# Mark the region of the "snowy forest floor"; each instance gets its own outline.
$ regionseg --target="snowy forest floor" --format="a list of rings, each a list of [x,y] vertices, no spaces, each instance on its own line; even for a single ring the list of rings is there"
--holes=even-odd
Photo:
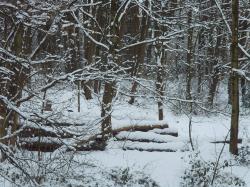
[[[119,166],[135,168],[140,170],[141,169],[148,174],[163,187],[179,187],[181,180],[181,178],[184,174],[185,169],[189,167],[188,163],[191,158],[189,157],[192,151],[162,152],[153,152],[130,150],[125,151],[113,148],[111,142],[109,147],[107,150],[100,152],[94,152],[88,155],[88,157],[93,159],[99,164],[110,168]],[[223,143],[218,144],[210,143],[214,141],[223,141],[227,135],[230,127],[230,117],[218,115],[219,116],[194,116],[193,119],[192,136],[194,144],[195,150],[199,152],[202,159],[208,161],[216,162],[223,146]],[[189,119],[184,115],[175,115],[169,110],[165,109],[165,118],[170,127],[178,128],[179,138],[184,142],[188,142],[188,132]],[[146,124],[148,119],[150,121],[157,118],[157,108],[151,105],[150,108],[139,111],[136,108],[127,110],[127,106],[119,106],[119,114],[124,117],[125,116],[132,118],[139,118],[145,122]],[[246,144],[250,144],[250,116],[241,116],[240,125],[239,137],[243,139],[243,143],[239,145],[241,146]],[[228,172],[232,172],[244,180],[250,187],[250,167],[232,166]],[[224,148],[220,162],[231,159],[229,152],[229,148],[228,144]],[[114,116],[119,116],[116,112]]]
[[[224,143],[215,144],[210,142],[219,141],[223,141],[228,134],[230,126],[230,115],[224,115],[220,113],[207,115],[192,115],[192,137],[195,151],[192,151],[189,141],[189,117],[183,114],[176,114],[166,105],[164,109],[164,123],[168,124],[170,128],[177,129],[178,133],[177,141],[172,143],[172,146],[181,142],[185,149],[174,152],[153,152],[133,150],[124,150],[118,146],[114,138],[109,141],[106,150],[102,151],[80,152],[75,153],[75,159],[82,162],[93,163],[101,168],[105,170],[112,170],[112,168],[130,168],[131,170],[140,171],[148,175],[162,187],[176,187],[180,186],[185,170],[191,167],[189,162],[194,162],[196,158],[209,163],[211,162],[216,163],[222,149],[223,151],[219,160],[219,165],[228,160],[229,166],[219,168],[217,173],[226,172],[225,175],[234,175],[245,181],[246,185],[250,187],[250,163],[245,165],[238,164],[237,159],[233,158],[229,153],[229,148],[227,143],[223,149]],[[84,123],[86,128],[93,134],[100,131],[99,125],[100,113],[100,98],[96,97],[92,100],[86,102],[81,95],[81,112],[77,112],[77,91],[63,90],[49,93],[47,98],[53,101],[52,106],[53,111],[40,114],[47,118],[52,118],[62,122],[67,122]],[[155,101],[151,100],[138,100],[133,106],[127,103],[128,98],[121,97],[114,102],[112,117],[113,128],[118,128],[130,125],[150,125],[160,123],[157,119],[157,105]],[[240,125],[239,136],[243,141],[239,147],[250,145],[250,118],[246,109],[240,117]],[[30,110],[39,112],[41,103],[35,100],[22,106],[28,114]],[[0,186],[7,187],[9,183],[5,180],[0,180]],[[136,142],[125,142],[122,144],[136,144]],[[200,156],[194,157],[195,153]],[[103,182],[103,187],[107,186]],[[94,171],[89,170],[90,173]],[[90,124],[96,124],[95,126]]]

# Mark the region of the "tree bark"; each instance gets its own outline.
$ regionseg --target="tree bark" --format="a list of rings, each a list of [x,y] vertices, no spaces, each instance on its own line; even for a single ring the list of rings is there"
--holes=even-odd
[[[142,44],[135,47],[135,49],[136,55],[135,53],[136,59],[135,64],[132,71],[132,76],[136,77],[139,71],[139,67],[144,63],[144,59],[146,54],[145,52],[146,48],[146,44]],[[148,32],[149,22],[148,15],[143,11],[142,19],[140,25],[140,40],[138,41],[143,41],[146,39]],[[131,91],[132,96],[130,97],[129,104],[133,104],[135,101],[135,96],[132,95],[135,94],[135,93],[137,89],[138,83],[137,81],[133,81]],[[139,9],[137,8],[136,7],[134,15],[138,17],[139,14]],[[134,24],[132,25],[137,25],[139,31],[139,22],[138,18],[137,18]],[[147,8],[148,4],[148,1],[145,1],[145,5]],[[136,32],[135,34],[137,34]]]
[[[111,138],[112,134],[111,111],[112,111],[112,101],[115,94],[115,82],[106,80],[104,87],[104,94],[103,94],[101,114],[102,120],[101,126],[102,130],[102,139],[103,141],[107,141],[110,136]],[[115,49],[117,49],[119,41],[119,29],[118,22],[116,14],[119,7],[118,4],[119,2],[115,0],[111,0],[110,15],[110,31],[109,31],[111,43],[109,47],[108,53],[106,57],[107,67],[108,69],[112,69],[112,64],[118,64],[118,57],[117,53]]]
[[[193,30],[194,29],[190,28],[188,30],[188,37],[187,46],[188,50],[187,55],[187,65],[188,65],[187,69],[186,86],[186,99],[188,100],[192,100],[191,88],[192,74],[192,69],[193,47]],[[189,10],[188,15],[188,26],[191,27],[192,17],[192,12],[193,11]],[[192,103],[190,103],[189,109],[191,112],[192,108]]]
[[[211,108],[213,108],[214,100],[216,93],[217,88],[219,83],[220,77],[220,71],[218,66],[220,53],[220,48],[222,39],[221,36],[221,32],[219,28],[217,30],[217,39],[215,48],[214,48],[212,53],[212,57],[211,61],[213,62],[212,65],[212,76],[210,85],[209,90],[208,103]]]
[[[202,65],[202,61],[200,55],[199,57],[199,53],[197,59],[198,57],[197,73],[198,73],[197,88],[197,94],[200,95],[201,93],[202,87],[201,83],[202,84],[203,69],[201,63]],[[198,39],[198,52],[200,53],[205,44],[205,39],[203,35],[204,30],[203,29],[199,32]]]
[[[94,43],[88,39],[86,37],[85,39],[85,51],[84,49],[85,54],[85,58],[87,61],[87,65],[89,65],[93,63],[93,57],[95,53],[95,47],[96,47]],[[92,88],[92,81],[83,81],[82,84],[84,92],[84,97],[85,95],[86,100],[88,100],[92,99],[91,86]]]
[[[242,46],[246,46],[248,35],[247,37],[248,21],[246,20],[241,20],[243,21],[239,21],[240,38],[238,40],[240,41],[238,41],[241,45]],[[247,91],[247,83],[245,77],[241,77],[240,82],[241,80],[241,89],[242,99],[242,103],[244,107],[249,107],[249,102],[248,100],[250,99],[249,97],[249,93]],[[244,57],[244,53],[240,50],[239,51],[239,58],[243,58]],[[249,16],[246,12],[245,15],[242,16],[246,17]]]
[[[230,143],[229,149],[232,154],[237,155],[238,153],[238,136],[239,116],[239,88],[238,77],[237,73],[233,71],[231,75],[232,79],[232,84],[231,88],[232,96],[232,103],[231,122]],[[238,31],[239,25],[238,27],[239,13],[239,0],[232,0],[232,37],[231,56],[232,54],[231,61],[231,68],[233,69],[237,69],[239,68],[238,55]]]
[[[157,94],[158,114],[158,120],[163,120],[164,116],[163,111],[163,104],[164,88],[163,75],[164,71],[163,69],[162,62],[160,63],[162,64],[158,65],[157,70],[157,76],[156,89],[158,96]],[[158,60],[163,61],[164,60],[160,59]],[[162,53],[164,54],[163,51]],[[164,50],[163,48],[162,50]]]
[[[20,65],[10,65],[12,66],[11,68],[15,73],[12,78],[10,84],[9,82],[8,95],[8,99],[15,101],[20,98],[22,94],[22,90],[26,81],[26,75],[23,67],[20,67]],[[11,46],[13,53],[14,51],[16,55],[21,56],[23,51],[23,40],[24,30],[24,26],[21,22],[16,32],[13,43],[12,48]],[[11,133],[13,133],[17,130],[19,123],[19,114],[16,112],[11,110],[7,110],[8,116],[6,120],[7,125],[6,126],[7,128],[11,128]],[[16,145],[16,137],[14,137],[10,139],[9,144],[14,148]]]

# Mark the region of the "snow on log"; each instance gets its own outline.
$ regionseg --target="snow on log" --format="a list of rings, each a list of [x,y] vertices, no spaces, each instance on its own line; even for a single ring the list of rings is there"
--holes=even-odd
[[[147,142],[149,143],[141,142],[137,142],[127,141],[125,142],[116,142],[116,145],[117,147],[122,149],[125,150],[135,150],[140,151],[157,152],[171,152],[182,151],[186,151],[189,149],[185,146],[187,145],[183,142],[177,142],[163,143],[159,143]],[[114,146],[116,146],[115,145],[111,145]]]
[[[169,135],[173,136],[178,137],[178,130],[174,128],[166,128],[162,129],[154,129],[149,131],[149,132],[153,132],[157,134],[164,135]]]
[[[150,130],[157,129],[164,129],[169,127],[168,124],[157,124],[153,125],[153,124],[151,125],[135,125],[127,126],[119,128],[117,128],[113,130],[113,134],[114,136],[120,132],[123,131],[139,131],[146,132]]]
[[[115,136],[117,140],[128,140],[132,141],[147,142],[165,143],[170,142],[177,141],[177,138],[169,135],[163,135],[157,134],[153,132],[146,132],[136,131],[134,132],[122,131]]]

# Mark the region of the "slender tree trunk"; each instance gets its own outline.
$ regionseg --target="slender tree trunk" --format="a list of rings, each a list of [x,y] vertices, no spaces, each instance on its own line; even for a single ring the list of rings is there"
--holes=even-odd
[[[198,60],[197,71],[198,75],[197,88],[197,92],[199,96],[201,93],[201,92],[202,84],[201,86],[202,81],[203,69],[201,64],[202,62],[201,57],[199,55],[200,54],[202,49],[204,46],[204,40],[205,40],[203,36],[203,31],[202,29],[199,33],[198,40],[198,58],[197,56]]]
[[[84,53],[85,51],[85,57],[87,61],[87,65],[89,65],[93,63],[93,57],[95,53],[95,44],[91,41],[89,39],[85,38],[85,48]],[[82,84],[84,92],[84,97],[85,95],[86,100],[88,100],[92,99],[91,86],[92,88],[92,81],[83,81]]]
[[[7,122],[6,124],[7,116],[7,110],[5,106],[6,105],[2,105],[0,102],[0,138],[2,138],[7,135],[6,129],[7,127]],[[1,151],[0,156],[0,162],[3,162],[6,158],[6,157],[5,153]],[[7,141],[5,140],[0,140],[0,143],[7,144]]]
[[[7,128],[6,124],[8,123],[6,123],[7,113],[7,109],[4,104],[1,104],[0,102],[0,138],[4,137],[6,134],[6,128]],[[1,140],[1,144],[2,143],[6,144],[6,141]]]
[[[162,61],[163,61],[162,57],[157,57],[159,61],[157,67],[157,78],[156,87],[156,91],[158,95],[157,96],[158,112],[158,118],[159,120],[163,120],[164,116],[163,111],[163,103],[164,89],[163,74],[164,72],[162,64],[163,64]],[[161,54],[163,53],[162,51]],[[162,50],[164,50],[163,48]]]
[[[188,33],[188,38],[187,45],[188,50],[187,55],[187,66],[188,64],[187,70],[186,87],[186,98],[187,100],[191,100],[192,98],[191,89],[192,73],[192,60],[193,44],[193,29],[191,28],[189,28]],[[191,26],[192,16],[192,12],[191,9],[188,13],[188,23],[189,27]],[[190,108],[191,110],[191,107]]]
[[[232,77],[231,75],[228,79],[227,85],[228,99],[228,104],[230,104],[231,106],[232,102]]]
[[[15,101],[20,98],[22,94],[22,90],[24,86],[26,77],[25,73],[24,68],[20,66],[12,65],[12,67],[11,67],[15,73],[10,84],[8,89],[9,93],[8,94],[8,98],[13,101]],[[23,49],[24,24],[20,23],[15,35],[12,47],[11,47],[15,54],[19,56],[22,55]],[[17,129],[19,125],[19,115],[17,112],[13,111],[8,111],[10,114],[7,120],[8,127],[11,128],[11,133],[14,133]],[[9,144],[14,148],[16,145],[16,136],[14,136],[10,139]]]
[[[94,86],[93,84],[94,89],[94,93],[97,94],[101,93],[100,92],[101,86],[101,81],[99,80],[94,80]],[[96,50],[95,56],[97,56],[95,57],[100,56],[100,49],[97,45]]]
[[[247,101],[247,97],[246,92],[247,94],[247,87],[246,80],[244,77],[240,79],[241,87],[242,100],[243,106],[248,107]]]
[[[154,53],[155,59],[155,61],[157,69],[156,82],[155,81],[156,90],[156,94],[158,109],[158,120],[163,120],[164,116],[163,115],[163,98],[164,94],[163,79],[163,66],[165,58],[165,54],[163,42],[159,41],[156,41],[155,44],[154,49],[155,55]],[[154,35],[155,37],[159,37],[162,33],[162,29],[158,23],[156,22],[153,24],[155,25],[154,30]]]
[[[238,136],[239,116],[239,89],[238,76],[236,72],[232,72],[231,76],[232,78],[232,85],[231,89],[232,93],[232,102],[231,123],[230,144],[230,145],[229,149],[232,154],[237,155],[238,153]],[[231,53],[232,57],[231,66],[232,69],[237,69],[239,68],[238,57],[238,30],[239,10],[239,0],[232,0],[232,40]]]
[[[84,92],[85,99],[88,100],[92,99],[91,86],[91,82],[89,81],[87,82],[83,81],[82,85]]]
[[[217,68],[213,71],[213,73],[212,78],[209,90],[208,103],[211,108],[213,108],[214,102],[214,100],[215,96],[219,81],[219,72]]]
[[[246,46],[247,38],[248,38],[247,33],[248,26],[248,22],[247,20],[243,20],[239,22],[239,30],[241,30],[240,38],[238,40],[240,41],[238,41],[242,46]],[[242,77],[240,81],[241,81],[241,88],[242,100],[243,106],[248,107],[249,107],[249,102],[247,97],[249,97],[249,94],[247,92],[247,83],[245,77]],[[240,50],[239,51],[239,58],[243,58],[244,57],[244,53]],[[247,15],[247,14],[243,16],[245,17],[249,16]]]
[[[214,102],[214,100],[216,93],[217,88],[219,83],[220,73],[218,66],[217,66],[219,61],[220,51],[221,42],[222,40],[220,35],[221,35],[220,29],[217,29],[217,39],[215,48],[213,49],[212,56],[213,65],[212,69],[213,69],[211,73],[212,73],[212,77],[209,89],[208,102],[209,105],[212,109]]]

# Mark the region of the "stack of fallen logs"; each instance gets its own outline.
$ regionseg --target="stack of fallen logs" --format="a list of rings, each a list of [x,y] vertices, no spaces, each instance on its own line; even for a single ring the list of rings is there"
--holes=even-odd
[[[79,133],[73,133],[68,130],[64,130],[65,126],[69,126],[73,124],[47,124],[40,127],[21,127],[21,131],[18,135],[18,144],[20,148],[32,151],[50,152],[54,151],[62,146],[66,147],[70,150],[81,151],[100,150],[104,150],[106,146],[106,142],[103,142],[100,134],[90,135],[86,135]],[[115,138],[120,132],[148,132],[154,130],[157,134],[157,130],[169,128],[167,124],[162,124],[158,125],[156,124],[154,125],[139,125],[127,126],[122,128],[114,129],[112,133]],[[168,133],[173,136],[178,136],[177,132]],[[78,126],[78,127],[83,125],[73,125],[74,127]]]

